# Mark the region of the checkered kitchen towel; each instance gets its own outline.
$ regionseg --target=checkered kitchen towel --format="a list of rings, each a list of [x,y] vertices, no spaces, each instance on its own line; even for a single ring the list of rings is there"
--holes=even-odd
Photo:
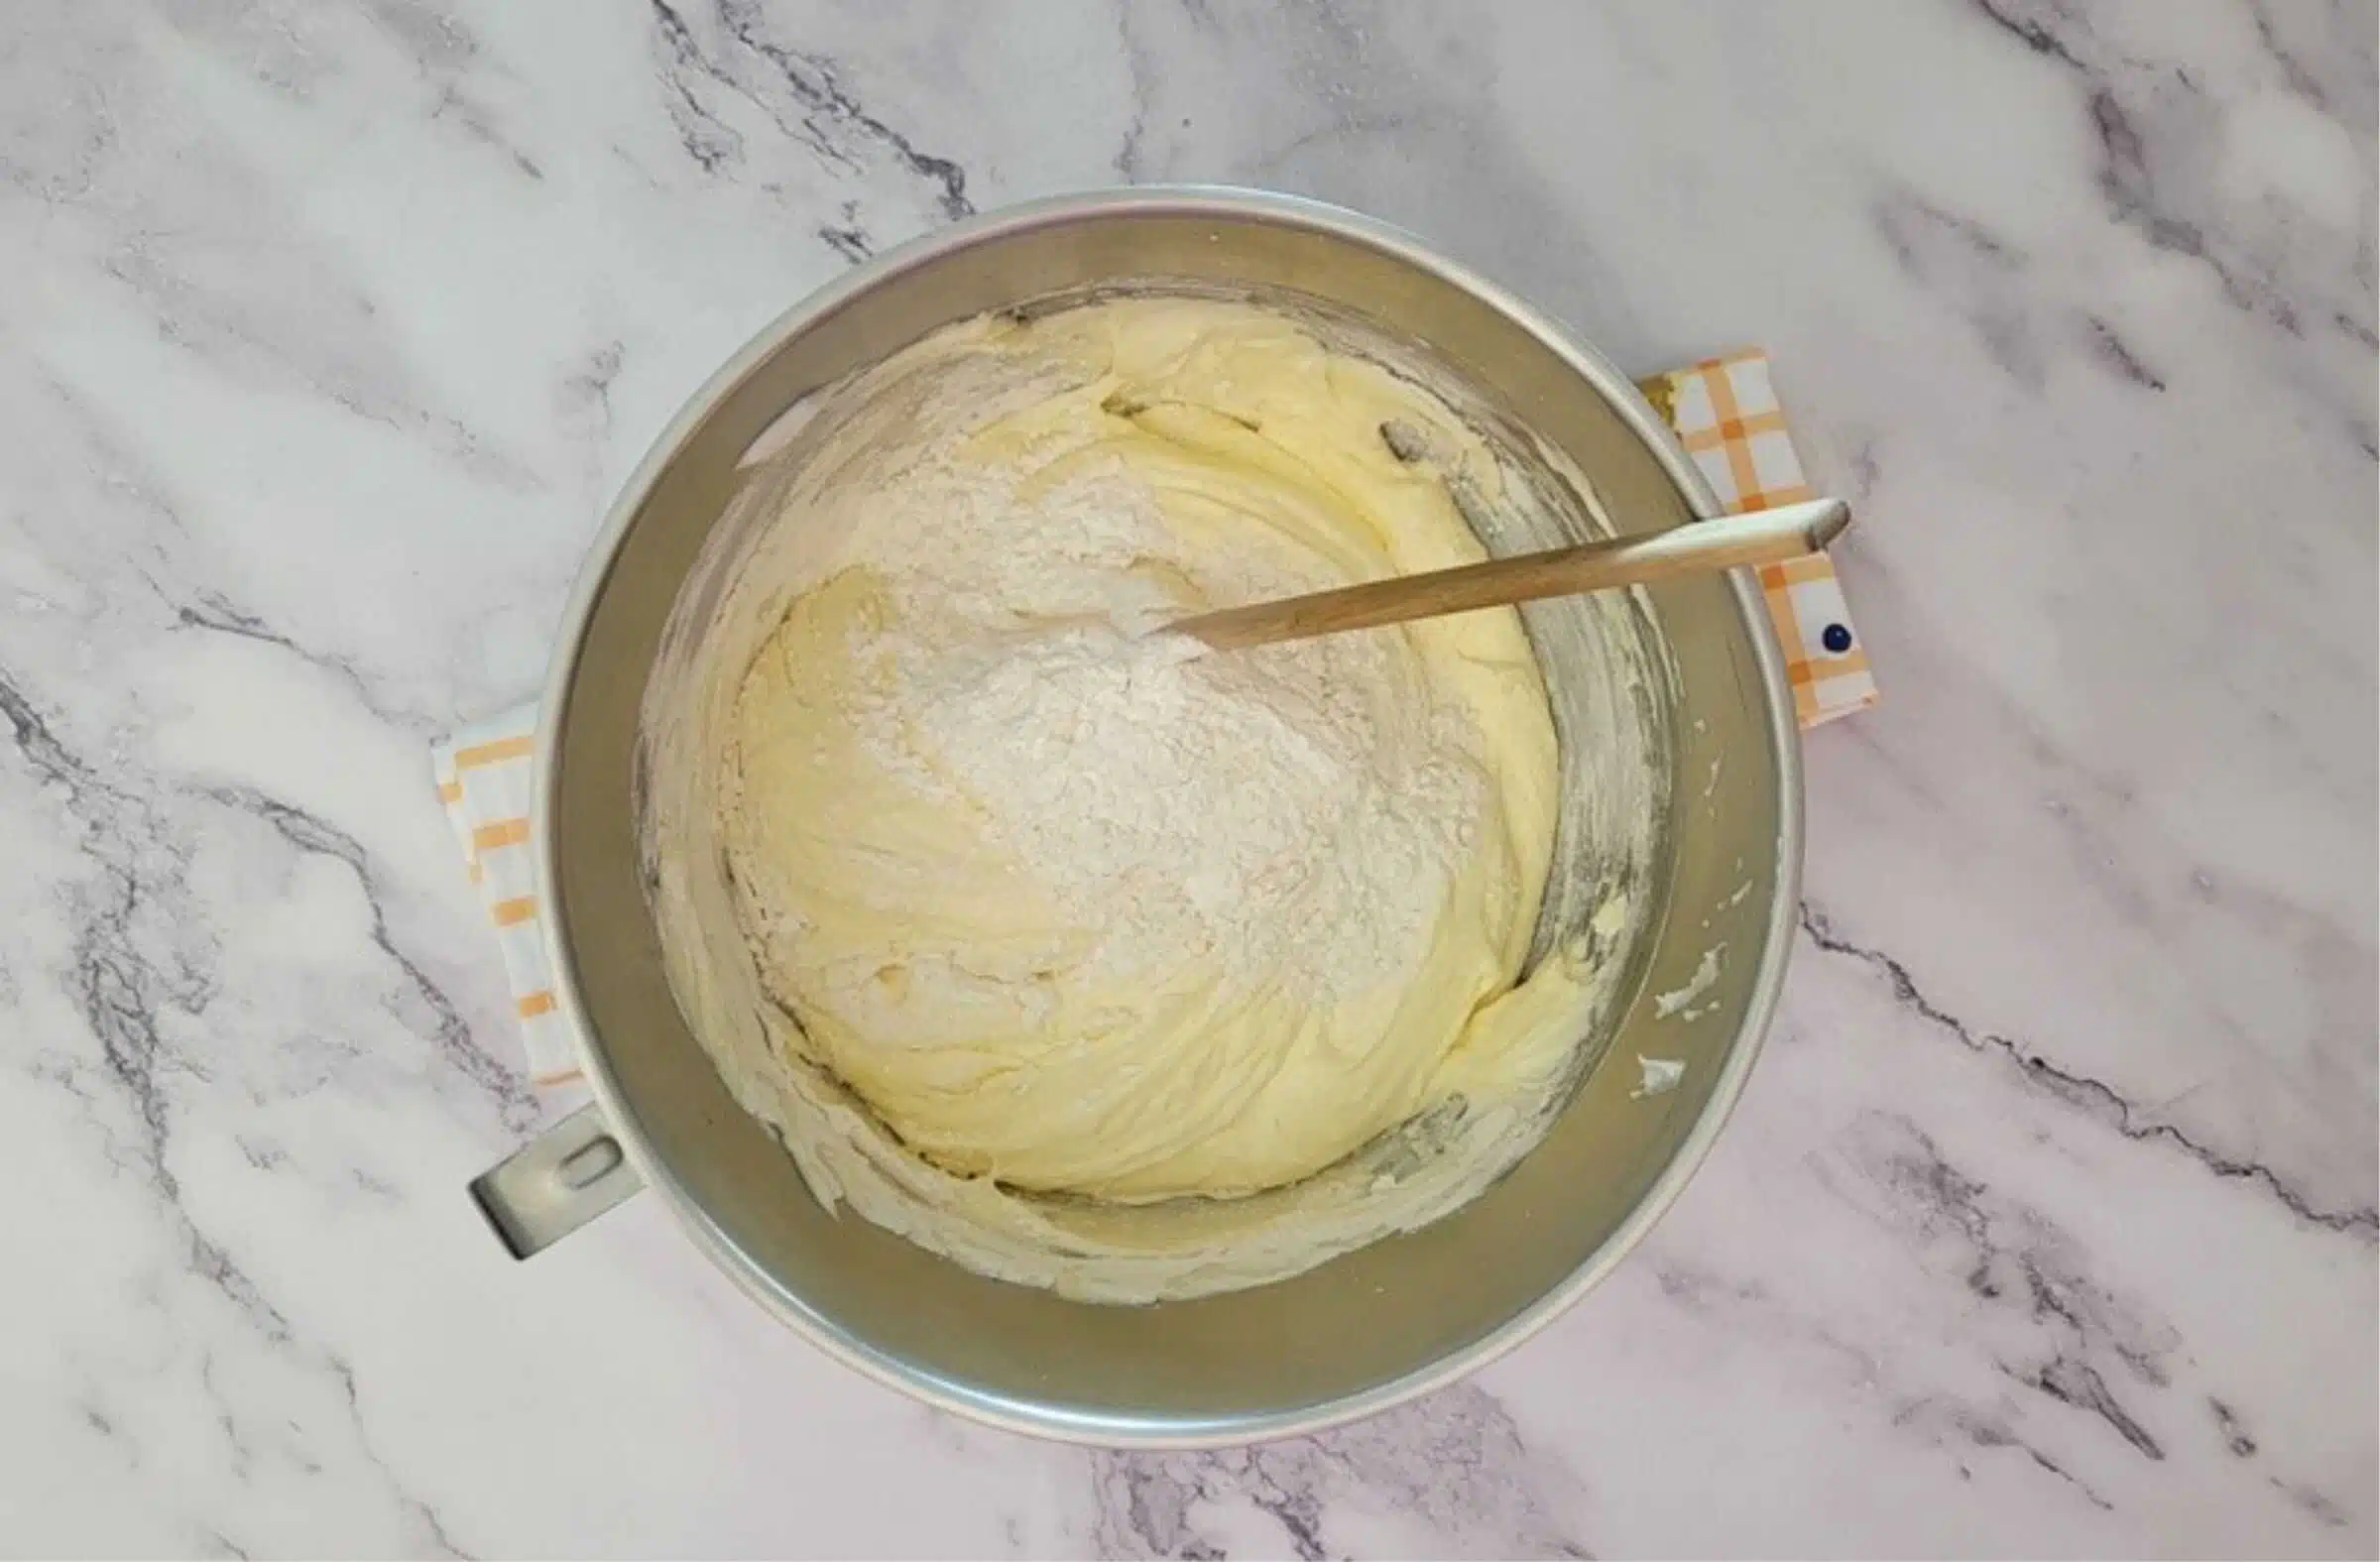
[[[531,1077],[538,1086],[580,1089],[576,1049],[556,1003],[540,928],[529,840],[536,706],[532,702],[457,731],[432,747],[435,783],[496,933],[522,1030]],[[1641,389],[1678,434],[1730,512],[1748,512],[1813,498],[1772,390],[1766,356],[1755,350],[1711,360],[1643,382]],[[1800,723],[1805,729],[1875,703],[1877,692],[1831,562],[1822,554],[1759,569],[1790,674]]]
[[[1775,395],[1765,353],[1751,348],[1640,382],[1640,389],[1669,422],[1729,513],[1749,513],[1814,498]],[[1799,722],[1806,729],[1874,704],[1879,695],[1831,560],[1823,553],[1758,567],[1767,604],[1786,661]]]
[[[576,1054],[567,1022],[558,1011],[539,921],[530,835],[534,788],[534,733],[537,706],[532,702],[456,731],[431,747],[436,789],[462,850],[467,874],[478,890],[493,926],[526,1048],[530,1077],[538,1086],[561,1086],[580,1078]]]

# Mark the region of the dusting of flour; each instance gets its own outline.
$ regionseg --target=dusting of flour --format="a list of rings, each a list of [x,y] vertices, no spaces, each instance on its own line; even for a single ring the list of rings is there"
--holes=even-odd
[[[1338,1001],[1399,979],[1445,901],[1453,862],[1468,843],[1486,784],[1471,724],[1461,711],[1383,709],[1380,683],[1395,684],[1384,637],[1350,636],[1218,656],[1155,627],[1190,608],[1181,593],[1196,584],[1229,601],[1311,588],[1293,569],[1245,558],[1228,581],[1193,581],[1190,564],[1133,484],[1102,471],[1030,491],[978,464],[925,477],[920,509],[965,518],[894,576],[895,618],[870,626],[855,654],[878,668],[851,716],[880,761],[921,789],[961,795],[1078,924],[1099,931],[1087,969],[1127,978],[1228,953],[1233,969],[1291,973],[1312,997]]]

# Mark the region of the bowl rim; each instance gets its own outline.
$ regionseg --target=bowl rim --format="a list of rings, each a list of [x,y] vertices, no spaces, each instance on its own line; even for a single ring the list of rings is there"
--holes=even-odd
[[[537,707],[531,843],[553,992],[599,1109],[632,1164],[697,1248],[753,1299],[826,1354],[882,1384],[973,1421],[1079,1445],[1152,1450],[1216,1448],[1315,1433],[1404,1404],[1484,1368],[1536,1335],[1611,1272],[1678,1199],[1731,1117],[1774,1018],[1798,920],[1804,838],[1804,795],[1798,723],[1783,657],[1755,575],[1742,567],[1727,572],[1737,611],[1749,634],[1777,763],[1779,812],[1775,892],[1761,964],[1707,1103],[1668,1163],[1610,1235],[1538,1298],[1482,1338],[1390,1381],[1297,1409],[1170,1422],[1083,1413],[970,1393],[849,1333],[815,1312],[733,1242],[651,1148],[587,1015],[560,896],[556,816],[559,735],[566,724],[569,692],[594,614],[628,534],[658,480],[700,422],[791,338],[868,291],[960,250],[1035,229],[1124,216],[1207,216],[1302,228],[1367,246],[1465,291],[1527,331],[1590,384],[1656,458],[1699,520],[1725,514],[1709,481],[1627,375],[1552,316],[1406,230],[1350,209],[1304,196],[1228,185],[1163,183],[1047,196],[972,215],[887,250],[803,298],[756,334],[693,394],[655,439],[609,507],[564,608]]]

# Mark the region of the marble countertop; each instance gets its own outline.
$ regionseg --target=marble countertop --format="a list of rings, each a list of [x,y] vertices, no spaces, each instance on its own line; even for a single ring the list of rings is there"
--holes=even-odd
[[[0,1541],[18,1552],[782,1554],[2361,1554],[2375,1550],[2374,17],[2361,0],[2222,0],[2087,10],[2054,0],[1387,7],[1181,0],[973,7],[544,0],[115,3],[12,9],[0,61],[0,1126],[16,1168],[0,1203],[15,1262],[0,1308]],[[1404,223],[1545,304],[1635,371],[1765,343],[1816,474],[1863,516],[1840,561],[1886,695],[1877,711],[1811,734],[1808,900],[1773,1042],[1715,1157],[1640,1253],[1548,1333],[1457,1388],[1337,1435],[1172,1458],[1064,1450],[950,1421],[852,1376],[751,1309],[642,1199],[527,1266],[502,1258],[461,1189],[532,1127],[499,971],[424,777],[430,736],[524,696],[603,505],[685,395],[778,309],[866,254],[976,208],[1117,180],[1226,180],[1319,194]]]

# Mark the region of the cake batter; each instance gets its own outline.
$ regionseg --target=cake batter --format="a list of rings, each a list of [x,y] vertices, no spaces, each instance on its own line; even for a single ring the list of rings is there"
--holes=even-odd
[[[672,976],[740,1100],[779,1127],[815,1190],[983,1270],[1108,1300],[1190,1294],[1274,1278],[1461,1204],[1529,1142],[1578,1036],[1568,1024],[1594,972],[1561,950],[1521,981],[1553,852],[1559,784],[1545,686],[1517,615],[1507,608],[1227,655],[1150,631],[1175,616],[1485,557],[1456,496],[1492,504],[1498,477],[1475,435],[1429,393],[1272,313],[1219,300],[1141,298],[946,329],[876,370],[863,409],[770,490],[780,556],[746,567],[750,656],[710,693],[716,841],[745,960],[679,961]]]

